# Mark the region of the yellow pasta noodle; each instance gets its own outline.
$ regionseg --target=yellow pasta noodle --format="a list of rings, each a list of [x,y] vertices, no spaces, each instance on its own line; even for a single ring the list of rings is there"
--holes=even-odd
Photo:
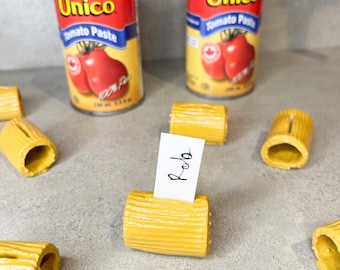
[[[24,175],[31,177],[46,172],[49,168],[55,162],[57,154],[57,150],[53,142],[31,122],[24,118],[14,118],[4,126],[0,134],[0,150],[7,158],[12,165],[20,172]]]
[[[15,86],[5,87],[7,86],[0,86],[0,121],[9,120],[16,117],[20,117],[23,116],[23,112],[22,99],[20,93],[19,88]]]
[[[312,248],[316,257],[316,264],[320,270],[340,270],[340,219],[330,224],[325,225],[318,228],[314,231],[312,239]]]
[[[132,248],[149,252],[171,255],[205,257],[209,250],[209,246],[211,242],[209,239],[210,225],[209,198],[205,195],[196,195],[194,203],[191,203],[167,199],[153,198],[153,192],[131,191],[128,197],[124,211],[123,224],[123,237],[126,246]]]
[[[205,139],[207,144],[223,144],[226,142],[227,130],[227,108],[223,105],[204,104],[194,103],[174,103],[170,115],[170,133],[180,135]]]
[[[297,109],[287,109],[277,114],[273,120],[271,129],[266,140],[261,149],[261,156],[263,161],[270,166],[282,169],[300,168],[306,164],[308,160],[313,131],[313,122],[311,117],[307,114]]]
[[[16,269],[29,270],[60,270],[60,258],[58,249],[54,245],[50,243],[40,242],[24,242],[4,241],[0,241],[0,269],[12,270]]]

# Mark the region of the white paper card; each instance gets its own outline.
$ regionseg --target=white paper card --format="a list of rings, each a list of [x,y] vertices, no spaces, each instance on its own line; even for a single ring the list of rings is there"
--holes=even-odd
[[[199,172],[205,141],[204,139],[195,138],[165,133],[161,133],[158,160],[154,193],[154,197],[178,200],[189,202],[194,202]]]

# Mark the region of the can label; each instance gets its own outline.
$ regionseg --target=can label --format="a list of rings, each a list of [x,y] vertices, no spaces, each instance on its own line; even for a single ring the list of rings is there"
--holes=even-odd
[[[91,113],[110,113],[123,110],[136,105],[143,97],[143,93],[139,46],[137,18],[137,8],[135,0],[55,0],[60,35],[64,50],[66,72],[72,105],[79,110]]]
[[[187,0],[186,50],[186,84],[189,89],[195,92],[206,96],[215,97],[233,97],[245,94],[253,89],[255,84],[255,71],[258,49],[259,31],[261,16],[262,0]]]

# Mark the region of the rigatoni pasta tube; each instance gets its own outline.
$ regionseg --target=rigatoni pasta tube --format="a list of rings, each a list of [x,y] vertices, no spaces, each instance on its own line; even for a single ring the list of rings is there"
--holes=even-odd
[[[5,241],[0,241],[0,269],[9,269],[42,270],[60,270],[60,258],[58,249],[54,245],[50,243],[40,242],[27,242]]]
[[[271,129],[266,140],[261,149],[261,156],[263,161],[270,166],[282,169],[300,168],[307,163],[309,156],[309,151],[312,139],[313,129],[313,122],[311,117],[304,112],[297,109],[287,109],[277,114],[273,120]]]
[[[16,117],[21,117],[23,116],[23,112],[22,99],[20,93],[19,88],[15,86],[10,86],[8,87],[4,86],[0,86],[0,121],[9,120]]]
[[[316,264],[320,270],[340,270],[340,219],[330,224],[325,225],[318,228],[314,231],[312,238],[312,248],[316,257]]]
[[[170,133],[185,136],[205,139],[207,144],[223,144],[226,142],[227,130],[227,122],[228,118],[227,113],[227,108],[223,105],[222,105],[191,103],[174,103],[170,115]]]
[[[124,242],[127,247],[149,252],[172,255],[205,257],[209,250],[209,246],[211,242],[209,238],[211,222],[210,224],[209,200],[206,195],[196,195],[195,201],[192,203],[168,199],[154,198],[152,192],[131,191],[128,197],[124,211],[123,224],[123,234]]]
[[[24,118],[14,118],[4,126],[0,134],[0,150],[14,167],[25,176],[34,176],[46,172],[49,168],[55,162],[57,154],[57,150],[53,142],[31,122]]]

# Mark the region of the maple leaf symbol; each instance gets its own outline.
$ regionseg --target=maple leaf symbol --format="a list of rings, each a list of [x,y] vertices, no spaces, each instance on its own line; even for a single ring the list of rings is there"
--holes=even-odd
[[[216,51],[210,48],[212,47],[210,47],[205,50],[205,54],[209,55],[213,55],[215,52]]]
[[[74,60],[75,59],[69,59],[69,64],[72,68],[73,67],[77,64],[76,63]]]

